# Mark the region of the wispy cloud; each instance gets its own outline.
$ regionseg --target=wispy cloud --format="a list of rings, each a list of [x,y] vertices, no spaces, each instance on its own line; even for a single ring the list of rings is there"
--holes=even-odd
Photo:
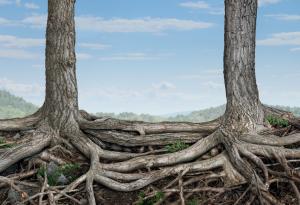
[[[274,18],[279,20],[290,21],[300,21],[300,15],[288,14],[267,14],[269,15],[265,15],[265,16]]]
[[[296,47],[298,48],[293,48],[289,50],[293,52],[300,51],[300,47]]]
[[[161,82],[152,84],[152,86],[155,90],[156,89],[163,91],[174,89],[177,87],[173,84],[169,82],[165,81]]]
[[[191,74],[179,76],[177,77],[178,79],[189,80],[197,80],[201,79],[204,80],[209,81],[209,80],[221,77],[223,78],[223,73],[222,75],[223,70],[221,69],[211,69],[209,70],[205,70],[195,74]]]
[[[300,45],[300,32],[281,32],[283,33],[278,33],[272,34],[270,38],[259,40],[257,42],[258,45],[269,46],[279,46],[290,45],[294,46],[296,45]]]
[[[263,6],[271,4],[276,4],[282,1],[280,0],[258,0],[259,6]]]
[[[0,17],[0,25],[6,25],[11,26],[9,25],[13,25],[16,24],[12,22],[12,21],[5,18]]]
[[[31,59],[37,59],[41,57],[40,55],[32,52],[20,49],[1,49],[0,47],[0,58],[17,59],[24,59],[22,60]]]
[[[32,9],[39,9],[40,8],[39,5],[38,5],[34,3],[26,3],[24,4],[25,8]]]
[[[140,52],[137,52],[133,53],[128,53],[114,54],[110,56],[105,56],[99,57],[99,60],[102,61],[135,61],[152,60],[156,60],[160,59],[164,57],[168,57],[173,55],[175,54],[169,53],[165,53],[153,54]]]
[[[35,28],[41,28],[46,26],[47,16],[48,15],[32,15],[34,16],[30,16],[25,18],[18,22],[21,24]]]
[[[44,91],[44,87],[38,84],[31,84],[21,83],[10,80],[6,78],[0,78],[0,88],[11,92],[15,94],[20,96],[24,96],[41,95]]]
[[[168,30],[186,31],[191,30],[203,29],[212,27],[213,25],[212,23],[204,22],[189,20],[185,20],[174,18],[153,18],[149,17],[145,18],[133,19],[118,18],[110,19],[104,19],[100,17],[81,16],[76,18],[76,22],[79,29],[86,30],[101,32],[106,32],[127,33],[136,32],[153,33],[157,33],[164,32]]]
[[[178,4],[182,7],[193,9],[206,9],[210,8],[210,5],[207,3],[203,1],[191,2],[193,1],[187,1],[189,2],[185,2]]]
[[[2,5],[6,5],[14,3],[12,0],[0,0],[0,7]]]
[[[0,46],[6,47],[9,48],[22,48],[33,47],[37,47],[45,45],[45,40],[43,39],[25,38],[20,38],[16,36],[8,35],[0,35]]]
[[[208,88],[213,89],[220,89],[225,88],[224,85],[224,83],[222,82],[208,81],[204,82],[203,81],[202,85]]]
[[[85,53],[76,53],[76,56],[78,60],[88,60],[92,58],[92,55]]]
[[[186,31],[202,29],[206,29],[211,27],[215,24],[208,22],[190,20],[173,18],[154,18],[150,17],[131,19],[123,18],[119,18],[105,19],[101,17],[89,16],[80,16],[75,18],[76,24],[78,29],[83,30],[99,32],[118,33],[131,33],[135,32],[144,33],[160,33],[165,32],[170,30],[181,31]],[[25,18],[19,21],[13,21],[2,19],[2,21],[8,25],[23,25],[35,28],[41,28],[45,27],[46,23],[47,15],[34,15]]]
[[[109,48],[111,48],[111,45],[96,43],[79,43],[79,46],[83,48],[86,48],[94,50],[101,50]]]
[[[195,1],[197,2],[191,1],[186,1],[188,2],[183,2],[179,4],[179,6],[185,8],[195,10],[205,10],[209,13],[207,14],[216,15],[223,15],[224,13],[224,9],[223,7],[217,8],[219,7],[212,6],[206,2],[204,1]]]

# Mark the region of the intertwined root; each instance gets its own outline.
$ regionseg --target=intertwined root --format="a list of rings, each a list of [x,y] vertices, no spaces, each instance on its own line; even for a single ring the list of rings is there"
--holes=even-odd
[[[163,123],[159,124],[138,122],[129,122],[110,119],[97,119],[90,116],[80,122],[81,131],[67,135],[62,138],[55,133],[44,132],[39,129],[26,135],[23,141],[1,154],[0,171],[4,170],[21,159],[35,155],[49,147],[58,146],[65,152],[69,152],[75,148],[90,159],[90,166],[88,171],[70,184],[60,189],[50,186],[44,181],[40,192],[32,196],[25,196],[24,201],[29,202],[38,198],[41,204],[47,197],[49,205],[57,203],[63,198],[67,198],[75,203],[80,203],[76,197],[71,196],[79,185],[85,181],[89,204],[96,204],[93,185],[96,182],[116,191],[127,192],[138,190],[149,187],[155,182],[164,178],[175,177],[170,183],[161,188],[161,190],[151,189],[144,195],[142,200],[146,200],[161,192],[165,193],[156,203],[160,204],[174,194],[178,194],[178,200],[184,205],[186,199],[191,197],[193,193],[206,192],[215,193],[220,196],[228,191],[238,188],[245,183],[249,184],[248,188],[238,199],[236,204],[245,200],[250,201],[256,200],[268,204],[281,204],[270,192],[270,187],[274,182],[290,184],[295,196],[300,204],[299,192],[300,174],[292,167],[294,160],[300,159],[300,150],[286,147],[300,142],[300,134],[296,133],[283,137],[246,134],[240,135],[226,131],[226,128],[219,127],[219,121],[200,124],[188,123]],[[15,178],[7,177],[0,177],[0,187],[8,184],[17,191],[24,193],[17,185],[30,186],[36,186],[36,184],[27,184]],[[174,138],[193,145],[185,149],[172,153],[165,149],[165,145],[170,144]],[[45,151],[39,155],[41,159],[54,161],[58,163],[65,163],[62,159]],[[221,180],[223,185],[215,187],[209,185],[210,180]],[[207,180],[205,185],[199,183]]]

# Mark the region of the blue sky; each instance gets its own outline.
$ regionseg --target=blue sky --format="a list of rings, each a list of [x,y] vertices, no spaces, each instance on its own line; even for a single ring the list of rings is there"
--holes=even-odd
[[[225,103],[225,93],[222,76],[224,5],[222,0],[191,1],[187,0],[88,0],[77,0],[76,6],[77,44],[77,65],[80,107],[91,112],[122,112],[126,111],[140,113],[161,114],[185,111],[197,110]],[[300,106],[300,0],[260,0],[257,28],[257,49],[256,70],[261,99],[264,103],[278,105]],[[0,0],[0,89],[5,89],[38,105],[42,104],[44,97],[44,50],[45,26],[47,11],[47,0]]]

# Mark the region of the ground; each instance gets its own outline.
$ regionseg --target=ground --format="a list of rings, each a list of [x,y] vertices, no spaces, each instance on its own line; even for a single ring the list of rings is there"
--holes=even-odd
[[[19,201],[30,204],[44,204],[48,202],[50,196],[56,196],[62,194],[56,204],[88,204],[87,198],[86,187],[84,183],[79,183],[69,192],[61,194],[63,190],[71,183],[77,181],[89,171],[90,167],[88,159],[77,150],[67,150],[63,146],[57,145],[45,150],[38,154],[26,158],[11,166],[1,173],[0,182],[0,201],[4,204],[15,204]],[[227,186],[228,181],[224,180],[225,172],[220,168],[214,168],[210,170],[194,172],[183,171],[176,174],[169,175],[139,190],[126,192],[118,191],[114,191],[98,183],[93,183],[93,188],[97,204],[135,204],[139,205],[162,204],[185,204],[189,205],[202,204],[259,204],[259,198],[253,195],[253,187],[247,183],[240,183],[235,186]],[[287,159],[289,171],[285,170],[286,168],[280,160],[269,159],[265,157],[260,158],[269,171],[268,181],[269,187],[269,193],[276,198],[277,202],[283,204],[299,204],[299,194],[298,190],[300,181],[299,177],[300,163],[300,159]],[[189,141],[184,136],[182,141],[177,139],[173,142],[169,142],[164,145],[156,145],[142,146],[143,150],[134,147],[130,147],[115,145],[109,142],[112,138],[105,139],[105,131],[104,134],[103,142],[108,150],[114,151],[147,152],[158,150],[163,153],[175,152],[190,147],[197,139],[196,137]],[[283,118],[269,117],[269,125],[268,129],[264,131],[266,136],[274,136],[274,142],[280,139],[290,141],[289,137],[299,133],[299,126],[297,123],[289,122]],[[35,130],[27,130],[19,132],[4,132],[0,133],[2,137],[0,143],[0,149],[2,156],[8,150],[22,143],[22,138]],[[219,145],[200,157],[189,162],[194,162],[212,159],[217,156],[221,156],[224,149],[223,145]],[[159,172],[165,168],[153,167],[137,169],[138,173],[150,173]],[[263,169],[257,164],[250,161],[249,163],[253,166],[258,176],[263,179],[265,174]],[[295,141],[283,147],[296,150],[300,147],[300,143]],[[85,133],[85,134],[96,143],[97,139],[95,132],[91,130]],[[57,171],[51,173],[48,168],[55,164]],[[67,181],[58,178],[62,175],[67,178]],[[100,162],[109,163],[109,159],[104,159]],[[119,177],[115,182],[124,182]],[[122,141],[118,143],[126,143],[126,140]],[[126,132],[122,133],[126,136]],[[210,135],[209,131],[206,135]]]

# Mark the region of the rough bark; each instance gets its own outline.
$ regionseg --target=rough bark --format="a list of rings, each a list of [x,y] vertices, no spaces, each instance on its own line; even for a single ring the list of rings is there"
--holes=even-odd
[[[263,124],[264,115],[263,108],[260,102],[255,73],[255,51],[256,29],[257,5],[257,0],[225,0],[225,29],[224,38],[225,42],[224,47],[224,75],[226,91],[227,103],[224,121],[224,126],[233,130],[243,132],[256,129],[258,126]]]
[[[73,132],[78,130],[78,95],[77,89],[76,68],[75,41],[75,33],[74,8],[75,0],[48,0],[48,15],[46,35],[46,96],[42,111],[42,115],[53,130],[62,132]]]

